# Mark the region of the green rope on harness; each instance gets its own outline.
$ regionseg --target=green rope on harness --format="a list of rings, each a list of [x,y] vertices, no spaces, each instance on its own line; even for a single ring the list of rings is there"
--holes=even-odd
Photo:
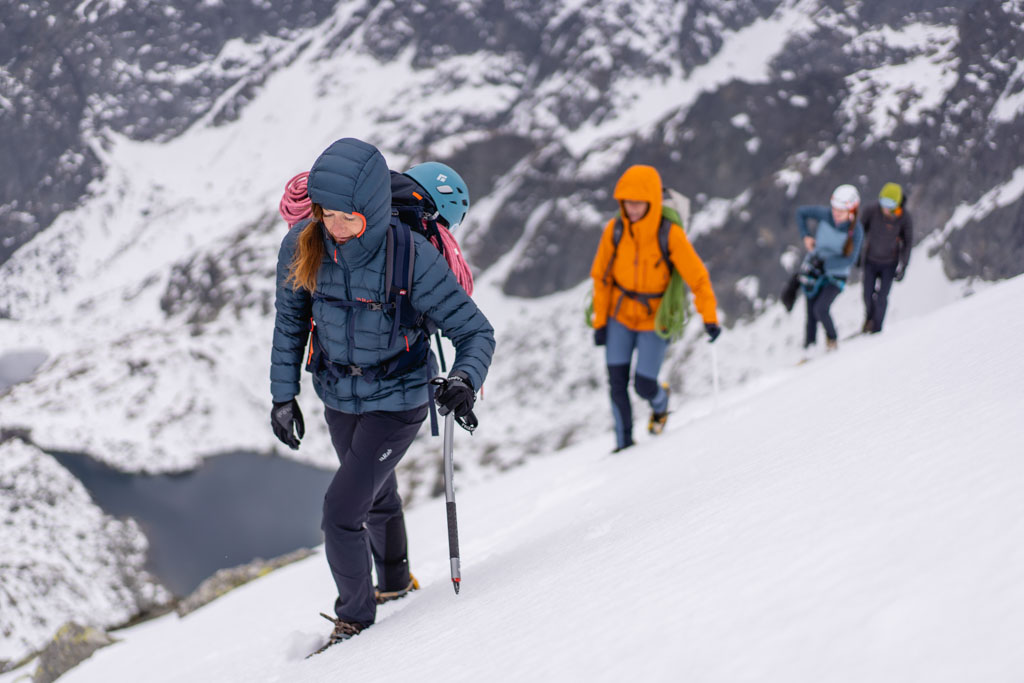
[[[655,316],[655,332],[662,338],[672,342],[681,338],[689,317],[689,305],[687,288],[680,274],[673,269],[670,282],[662,298]]]

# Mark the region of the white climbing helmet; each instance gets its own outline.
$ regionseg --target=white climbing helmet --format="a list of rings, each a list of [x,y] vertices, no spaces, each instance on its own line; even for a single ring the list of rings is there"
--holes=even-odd
[[[844,211],[848,211],[856,209],[860,203],[860,196],[858,190],[852,185],[848,184],[844,184],[837,187],[832,194],[830,202],[832,208]]]

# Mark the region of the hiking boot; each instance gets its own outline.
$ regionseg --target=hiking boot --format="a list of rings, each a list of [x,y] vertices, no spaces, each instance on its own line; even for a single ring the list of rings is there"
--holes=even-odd
[[[873,320],[869,319],[864,322],[862,329],[862,333],[869,334],[874,332],[874,325]]]
[[[830,352],[838,350],[838,341],[835,339],[826,339],[826,352]]]
[[[344,621],[335,617],[330,616],[324,613],[320,613],[320,615],[334,624],[334,628],[326,644],[307,656],[307,658],[321,653],[331,646],[343,641],[347,640],[360,633],[364,628],[361,624]]]
[[[420,589],[420,584],[410,572],[410,581],[408,585],[403,588],[393,591],[381,591],[375,587],[375,600],[378,605],[383,603],[401,598],[410,592]]]
[[[624,445],[617,447],[613,449],[612,454],[618,453],[634,446],[634,442],[631,440]]]
[[[661,388],[666,392],[666,410],[663,412],[652,412],[648,425],[649,433],[657,435],[662,433],[666,424],[669,412],[667,408],[668,404],[668,400],[670,393],[670,386],[666,383],[662,383]]]

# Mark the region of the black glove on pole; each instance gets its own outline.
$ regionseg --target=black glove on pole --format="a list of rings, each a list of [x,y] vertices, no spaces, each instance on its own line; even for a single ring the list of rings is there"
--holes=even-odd
[[[304,420],[297,400],[294,398],[285,402],[274,402],[271,414],[271,423],[275,436],[284,444],[297,451],[304,434]]]
[[[435,399],[439,406],[438,413],[444,416],[451,412],[458,418],[464,417],[471,412],[475,402],[475,392],[467,376],[459,371],[454,371],[440,387],[436,394]]]
[[[605,346],[607,339],[607,327],[594,328],[594,342],[596,346]]]
[[[708,343],[713,343],[721,333],[721,328],[718,324],[714,323],[705,323],[705,327],[706,331],[710,338]]]

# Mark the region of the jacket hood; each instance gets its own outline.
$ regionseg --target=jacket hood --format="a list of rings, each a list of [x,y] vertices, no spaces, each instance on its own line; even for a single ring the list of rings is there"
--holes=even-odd
[[[654,167],[645,165],[634,165],[627,169],[620,178],[614,190],[614,198],[620,202],[625,200],[638,201],[644,201],[650,203],[650,209],[641,222],[651,217],[655,217],[660,224],[662,201],[662,183],[659,173]]]
[[[316,159],[310,171],[307,182],[307,192],[312,201],[330,210],[362,214],[366,220],[366,229],[363,235],[346,243],[345,247],[359,243],[361,248],[374,252],[383,240],[390,221],[391,192],[390,173],[383,155],[373,146],[355,138],[344,138],[333,143]]]

